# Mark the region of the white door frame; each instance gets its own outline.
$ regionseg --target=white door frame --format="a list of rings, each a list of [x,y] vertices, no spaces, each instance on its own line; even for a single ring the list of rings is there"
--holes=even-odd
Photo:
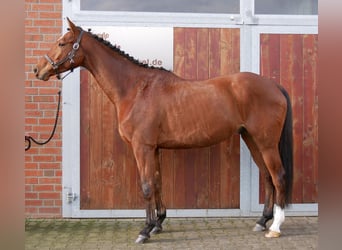
[[[63,17],[68,17],[81,26],[107,26],[111,25],[118,26],[145,26],[202,27],[240,28],[240,71],[251,71],[259,74],[260,33],[297,33],[314,34],[318,33],[317,22],[317,16],[288,16],[254,15],[254,0],[240,0],[240,15],[216,15],[208,14],[202,15],[196,14],[192,15],[186,14],[141,13],[119,12],[80,12],[80,0],[63,0]],[[85,218],[92,217],[96,218],[107,217],[145,217],[145,210],[81,210],[79,197],[80,191],[80,80],[79,68],[63,80],[63,115],[62,120],[63,134],[62,139],[63,143],[62,152],[63,175],[62,180],[63,189],[62,212],[63,217]],[[259,176],[258,171],[244,142],[241,139],[240,154],[240,209],[168,209],[168,217],[209,217],[260,216],[262,209],[262,205],[258,203],[259,199]],[[318,215],[318,204],[294,204],[288,210],[287,215]],[[67,25],[64,20],[63,25],[63,34],[66,30]]]
[[[261,25],[253,27],[252,32],[252,58],[256,58],[252,62],[252,67],[251,71],[256,73],[260,73],[260,35],[263,34],[318,34],[318,28],[313,26],[263,26]],[[251,203],[251,213],[256,213],[260,214],[263,208],[263,204],[259,204],[259,189],[254,187],[259,187],[259,172],[256,166],[251,168],[252,172],[252,177],[251,177],[253,189],[251,195],[252,202]],[[318,215],[318,203],[309,203],[305,204],[291,204],[286,210],[288,215]],[[255,165],[255,163],[252,164]]]

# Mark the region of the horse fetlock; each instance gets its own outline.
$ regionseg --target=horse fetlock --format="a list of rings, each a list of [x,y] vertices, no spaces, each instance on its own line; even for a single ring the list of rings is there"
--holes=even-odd
[[[160,213],[157,212],[158,221],[160,224],[165,220],[166,216],[166,209],[164,212]]]
[[[257,222],[255,229],[257,228],[257,225],[261,225],[259,226],[265,229],[262,230],[265,230],[267,222],[272,219],[273,219],[273,212],[269,213],[266,213],[264,212],[260,219]],[[256,231],[261,231],[259,230],[253,230]]]
[[[270,231],[280,233],[280,228],[281,224],[285,221],[285,218],[284,209],[283,209],[279,206],[275,204],[274,207],[274,219],[272,224],[270,228]]]
[[[162,228],[161,224],[157,223],[153,228],[151,232],[151,234],[158,234],[162,232]]]

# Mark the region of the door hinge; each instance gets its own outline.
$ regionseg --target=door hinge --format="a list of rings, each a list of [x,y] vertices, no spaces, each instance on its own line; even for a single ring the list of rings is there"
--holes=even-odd
[[[70,191],[66,193],[66,197],[67,203],[71,203],[77,199],[78,195],[74,192],[73,193],[71,189]]]

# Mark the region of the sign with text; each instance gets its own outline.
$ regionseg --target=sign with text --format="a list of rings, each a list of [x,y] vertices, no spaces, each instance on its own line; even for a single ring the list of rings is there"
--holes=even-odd
[[[156,67],[162,67],[168,70],[173,70],[173,28],[165,27],[127,27],[105,26],[91,26],[86,28],[90,28],[92,33],[97,35],[108,41],[113,45],[117,46],[123,51],[141,62]]]

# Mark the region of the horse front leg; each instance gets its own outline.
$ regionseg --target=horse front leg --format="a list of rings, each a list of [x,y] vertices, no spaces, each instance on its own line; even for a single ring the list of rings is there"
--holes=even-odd
[[[137,164],[140,177],[142,190],[146,208],[146,220],[145,227],[141,230],[137,239],[135,243],[145,243],[150,237],[150,233],[157,223],[156,210],[155,190],[156,188],[155,179],[155,175],[158,162],[158,154],[156,149],[150,146],[142,145],[133,145],[133,149]]]
[[[160,164],[159,157],[156,165],[155,180],[155,198],[157,213],[157,217],[156,224],[152,231],[151,230],[151,234],[157,234],[161,232],[162,230],[162,224],[166,217],[166,208],[162,200],[162,178],[160,168]]]

